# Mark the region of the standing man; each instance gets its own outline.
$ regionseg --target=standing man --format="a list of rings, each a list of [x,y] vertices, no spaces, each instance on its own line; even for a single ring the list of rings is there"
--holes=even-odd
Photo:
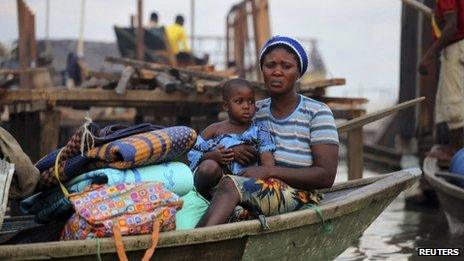
[[[419,65],[419,72],[422,74],[428,74],[432,62],[439,57],[441,62],[435,109],[435,124],[446,123],[450,131],[450,144],[433,146],[428,155],[444,161],[450,160],[457,150],[463,146],[464,140],[464,32],[464,0],[437,0],[437,4],[432,22],[433,33],[435,41],[422,58]]]
[[[175,23],[171,25],[167,26],[166,31],[167,37],[172,50],[173,54],[177,56],[180,52],[186,53],[190,53],[190,49],[184,27],[183,28],[184,21],[184,17],[181,15],[177,15],[175,19]]]

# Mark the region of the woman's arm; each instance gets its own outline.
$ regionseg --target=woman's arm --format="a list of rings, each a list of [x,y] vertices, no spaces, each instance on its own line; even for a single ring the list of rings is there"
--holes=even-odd
[[[273,153],[269,151],[267,151],[260,154],[260,165],[266,167],[274,167],[275,165],[275,161],[273,155]]]
[[[319,144],[311,146],[313,158],[313,164],[311,167],[301,168],[271,167],[251,167],[246,169],[243,176],[259,178],[263,179],[270,178],[275,178],[280,180],[295,188],[310,190],[314,189],[327,188],[332,186],[336,175],[338,163],[338,145],[334,144]]]

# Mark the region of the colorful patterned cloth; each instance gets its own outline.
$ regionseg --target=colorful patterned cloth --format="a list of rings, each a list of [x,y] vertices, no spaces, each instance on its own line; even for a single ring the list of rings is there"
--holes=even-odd
[[[87,153],[87,157],[96,161],[94,166],[101,167],[109,167],[119,169],[125,169],[137,167],[164,162],[173,160],[191,149],[195,142],[197,136],[195,131],[190,128],[182,126],[177,126],[135,135],[108,143],[102,146],[92,149]]]
[[[92,122],[87,125],[87,140],[93,141],[96,146],[100,145],[135,134],[156,130],[164,128],[162,126],[154,125],[147,123],[139,124],[134,126],[118,125],[110,125],[100,130],[98,125]],[[76,131],[63,149],[63,151],[60,156],[60,161],[65,161],[70,158],[80,154],[81,143],[85,124]],[[56,157],[61,149],[61,148],[49,154],[36,163],[36,167],[42,172],[54,167]],[[92,144],[85,144],[84,150],[87,150],[87,146]],[[89,137],[90,133],[94,137]]]
[[[114,186],[110,186],[104,185],[88,191],[71,195],[70,199],[76,211],[76,213],[69,219],[62,232],[61,240],[76,240],[93,238],[98,237],[109,237],[113,235],[113,227],[118,226],[122,235],[133,235],[148,234],[152,232],[153,226],[153,222],[161,222],[160,231],[167,231],[175,229],[175,215],[178,209],[182,208],[182,200],[175,194],[166,190],[161,183],[147,182],[149,183],[121,183]]]
[[[200,136],[198,137],[194,146],[187,155],[188,157],[190,168],[194,171],[200,163],[204,153],[216,149],[216,146],[223,145],[225,149],[228,149],[241,144],[248,144],[253,146],[259,154],[269,151],[273,152],[277,149],[268,130],[264,126],[253,122],[251,126],[247,130],[240,134],[223,134],[206,141]],[[239,174],[244,169],[247,167],[240,164],[234,161],[227,166],[227,173],[231,173],[235,175]],[[258,166],[258,163],[254,164]]]
[[[191,170],[185,164],[178,162],[170,162],[161,164],[126,170],[120,170],[107,168],[96,170],[82,174],[72,179],[65,183],[67,190],[71,193],[83,192],[88,187],[93,184],[107,184],[111,186],[116,184],[123,183],[156,182],[162,182],[166,189],[175,193],[181,197],[193,189],[193,178]],[[37,193],[21,201],[20,206],[22,213],[30,215],[35,215],[35,222],[46,224],[56,220],[69,217],[72,213],[72,204],[63,194],[60,188],[56,187],[51,189]]]
[[[232,175],[228,175],[224,178],[231,178],[234,183],[235,184],[240,195],[240,200],[239,204],[247,210],[250,210],[258,214],[263,214],[266,216],[271,216],[291,212],[299,209],[309,203],[318,205],[323,195],[315,191],[311,192],[293,188],[281,181],[276,179],[269,179],[265,180]],[[238,216],[243,215],[235,219],[246,219],[245,215],[236,210],[234,214]]]
[[[64,182],[83,173],[95,169],[109,167],[121,169],[125,169],[154,164],[173,160],[189,150],[194,144],[196,137],[195,131],[187,127],[180,126],[140,133],[139,131],[154,129],[159,127],[151,124],[143,124],[124,129],[108,130],[104,129],[107,136],[97,137],[93,137],[94,145],[103,144],[102,146],[96,147],[87,152],[82,156],[80,150],[84,127],[80,128],[73,136],[63,150],[59,160],[58,171],[61,181]],[[37,191],[43,191],[59,184],[54,175],[54,162],[59,151],[55,151],[39,161],[36,165],[43,169],[49,166],[52,166],[41,173],[41,179],[37,187]],[[91,123],[87,129],[92,133],[97,132],[98,127]],[[133,133],[138,133],[131,136],[126,136]],[[87,149],[87,144],[83,147]],[[125,138],[117,139],[124,136]]]

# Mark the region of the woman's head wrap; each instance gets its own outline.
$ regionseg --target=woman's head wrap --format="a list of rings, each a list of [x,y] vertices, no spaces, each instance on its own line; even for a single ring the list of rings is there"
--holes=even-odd
[[[285,36],[281,36],[277,35],[270,38],[264,45],[260,53],[259,62],[260,60],[260,68],[262,68],[263,56],[270,47],[278,45],[283,45],[289,47],[298,58],[299,65],[300,71],[300,78],[304,75],[308,67],[309,59],[308,55],[305,49],[301,43],[296,39],[291,37]]]

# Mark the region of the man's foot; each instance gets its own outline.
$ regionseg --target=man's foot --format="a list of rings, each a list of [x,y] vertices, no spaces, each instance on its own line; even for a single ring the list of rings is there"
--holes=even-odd
[[[457,150],[457,149],[452,146],[448,145],[444,145],[436,144],[431,148],[429,152],[426,153],[427,156],[430,156],[435,158],[440,161],[445,161],[447,162],[451,161],[452,157],[453,157]]]

